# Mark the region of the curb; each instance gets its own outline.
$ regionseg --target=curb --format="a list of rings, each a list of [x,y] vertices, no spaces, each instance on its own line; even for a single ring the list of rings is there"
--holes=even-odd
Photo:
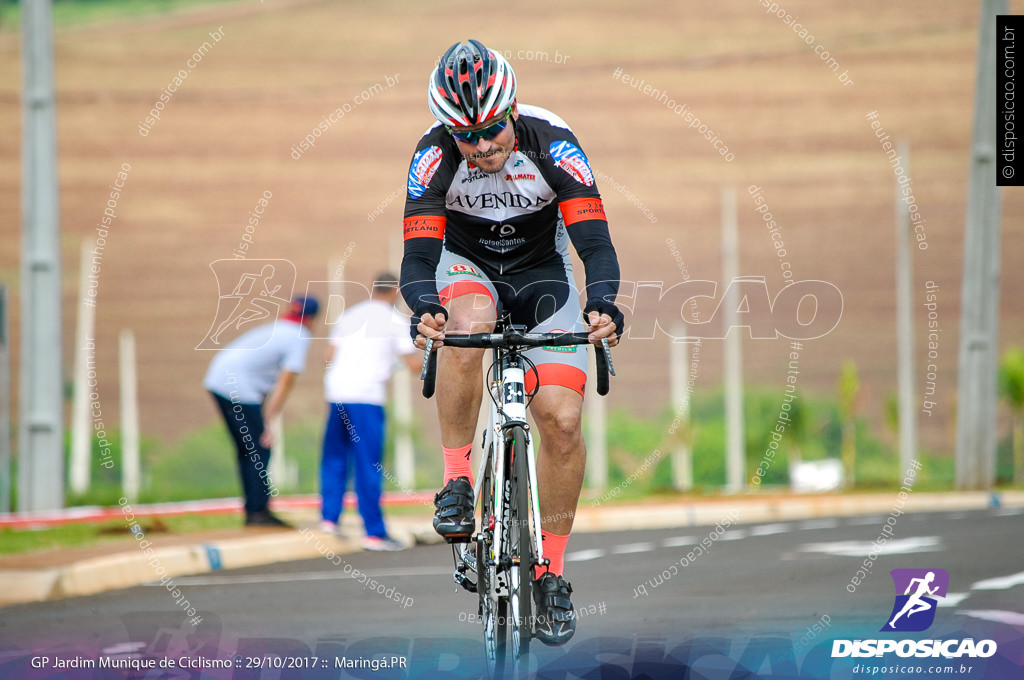
[[[313,533],[336,542],[336,555],[362,551],[359,540],[335,536],[304,526],[294,531],[261,532],[257,535],[167,547],[127,550],[54,568],[0,570],[0,581],[6,585],[0,592],[0,606],[88,595],[174,577],[317,557],[321,554],[309,537]],[[895,493],[847,496],[781,496],[773,498],[738,496],[690,502],[655,502],[608,505],[584,501],[576,511],[574,533],[656,529],[712,525],[726,518],[738,524],[859,515],[889,514],[898,510],[906,513],[975,510],[1002,506],[1024,507],[1024,490],[998,493],[978,492],[929,493],[910,494],[902,503]],[[402,516],[389,519],[389,533],[407,545],[441,543],[442,539],[432,531],[429,516],[417,517]],[[161,577],[156,571],[162,567],[165,572]]]

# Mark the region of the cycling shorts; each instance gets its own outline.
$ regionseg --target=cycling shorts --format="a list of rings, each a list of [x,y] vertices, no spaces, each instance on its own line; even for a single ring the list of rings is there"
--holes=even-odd
[[[577,332],[586,330],[582,317],[579,294],[573,282],[571,265],[568,261],[540,267],[516,274],[505,275],[443,248],[436,271],[436,285],[441,304],[446,306],[452,299],[465,295],[478,293],[489,297],[500,315],[507,316],[510,324],[525,326],[529,332]],[[561,385],[584,395],[587,373],[587,345],[578,346],[528,349],[524,354],[536,367],[536,372],[528,370],[526,376],[527,391],[533,391],[538,385]]]

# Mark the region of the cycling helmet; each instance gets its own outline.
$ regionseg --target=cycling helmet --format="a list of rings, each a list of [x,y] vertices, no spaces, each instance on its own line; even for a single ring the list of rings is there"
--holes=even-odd
[[[442,124],[450,126],[472,126],[485,121],[508,109],[516,99],[516,79],[512,67],[500,53],[490,50],[477,40],[470,40],[465,43],[456,43],[446,51],[431,75],[428,90],[428,101],[431,112]]]

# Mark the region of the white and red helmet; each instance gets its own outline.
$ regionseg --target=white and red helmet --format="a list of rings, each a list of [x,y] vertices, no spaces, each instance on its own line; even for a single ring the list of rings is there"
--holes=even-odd
[[[516,95],[516,79],[512,67],[500,53],[489,49],[477,40],[470,40],[465,43],[456,43],[445,52],[436,68],[431,74],[428,91],[428,101],[431,112],[444,125],[461,127],[479,124],[505,111],[514,103]]]

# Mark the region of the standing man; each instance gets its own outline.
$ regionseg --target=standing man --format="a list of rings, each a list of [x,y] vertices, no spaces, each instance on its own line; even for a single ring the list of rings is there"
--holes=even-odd
[[[362,547],[367,550],[401,550],[404,546],[388,536],[380,507],[385,433],[385,408],[387,384],[398,358],[403,358],[411,370],[418,370],[421,361],[408,332],[408,320],[393,309],[399,293],[397,277],[389,272],[377,275],[372,287],[370,299],[346,310],[330,334],[324,385],[328,408],[328,420],[323,442],[321,466],[322,530],[337,532],[350,469],[354,468],[356,495],[366,534]]]
[[[619,283],[619,269],[600,197],[589,163],[572,131],[562,119],[545,109],[516,103],[516,75],[502,55],[474,40],[450,46],[430,75],[428,105],[437,121],[420,140],[410,166],[404,224],[403,294],[417,321],[417,346],[424,347],[426,337],[441,341],[446,335],[493,330],[498,312],[536,332],[589,330],[594,344],[606,337],[613,346],[623,328],[623,317],[614,303]],[[549,645],[565,644],[576,631],[570,584],[562,577],[564,556],[584,476],[585,446],[581,431],[581,413],[586,377],[586,350],[555,351],[537,347],[527,353],[538,369],[527,373],[527,389],[537,391],[531,409],[541,440],[538,458],[539,499],[545,555],[551,559],[548,570],[536,570],[537,638]],[[468,540],[474,530],[472,475],[469,460],[482,393],[482,350],[446,348],[439,357],[436,394],[445,465],[444,487],[436,497],[435,530],[451,542]],[[568,250],[570,241],[583,262],[586,275],[585,305],[582,314]]]
[[[269,497],[277,494],[268,475],[268,466],[275,434],[268,425],[282,409],[298,375],[304,368],[311,337],[310,328],[316,317],[319,307],[317,300],[311,297],[298,297],[293,300],[289,313],[275,322],[259,326],[241,335],[217,354],[211,363],[204,380],[204,387],[210,391],[220,410],[235,443],[245,503],[245,525],[287,527],[286,523],[268,510]]]

